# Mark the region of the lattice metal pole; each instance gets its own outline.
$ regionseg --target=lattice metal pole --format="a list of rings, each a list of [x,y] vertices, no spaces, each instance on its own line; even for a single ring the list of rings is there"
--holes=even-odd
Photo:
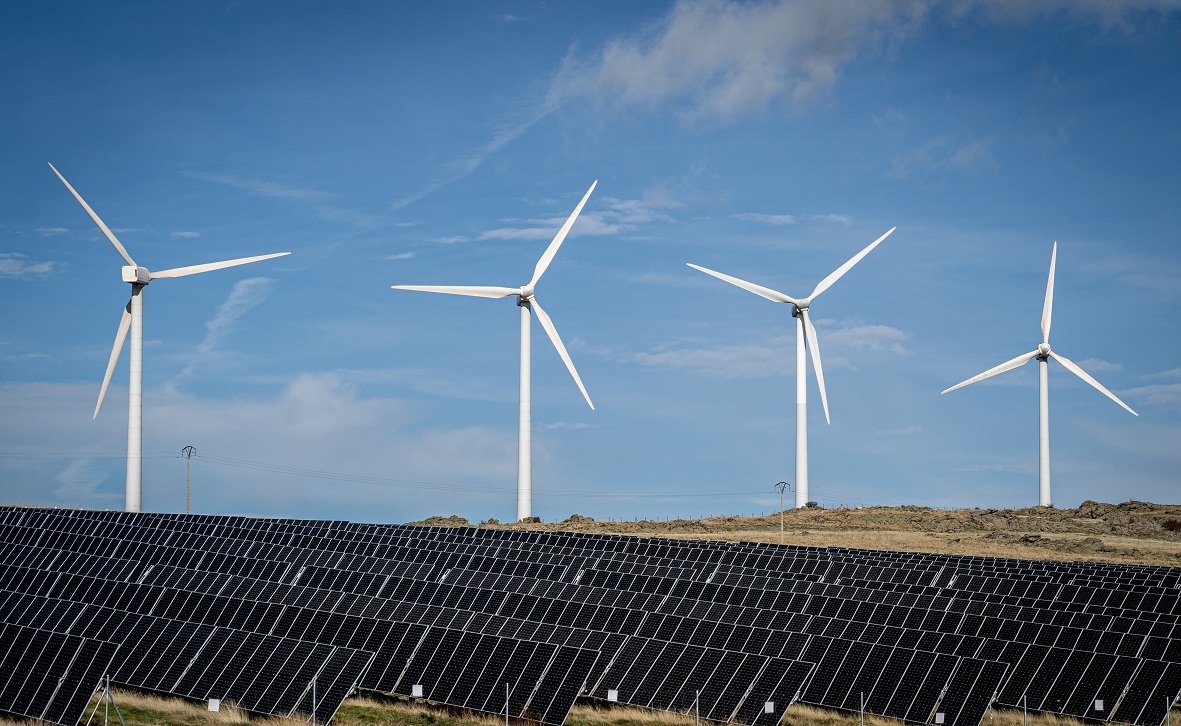
[[[780,544],[784,545],[784,492],[789,483],[782,481],[775,486],[779,489],[780,495],[780,514],[779,518],[780,522]]]
[[[190,514],[191,471],[191,458],[195,451],[195,447],[190,445],[182,449],[182,454],[186,456],[186,514]]]

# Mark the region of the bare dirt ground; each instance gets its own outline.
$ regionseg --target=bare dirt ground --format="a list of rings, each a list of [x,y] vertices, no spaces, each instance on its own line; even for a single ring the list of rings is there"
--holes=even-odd
[[[783,543],[794,545],[926,552],[967,555],[1072,561],[1102,561],[1125,564],[1181,566],[1181,506],[1130,501],[1115,505],[1088,501],[1075,509],[1035,508],[1015,509],[935,509],[924,507],[808,508],[782,512]],[[505,525],[489,521],[478,526],[734,541],[780,542],[780,513],[759,517],[729,516],[695,520],[629,521],[598,521],[575,514],[560,522],[533,522]],[[468,526],[463,518],[435,516],[414,524]]]

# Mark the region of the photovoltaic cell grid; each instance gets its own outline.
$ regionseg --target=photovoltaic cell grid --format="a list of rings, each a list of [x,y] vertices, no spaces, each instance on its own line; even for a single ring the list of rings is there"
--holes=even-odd
[[[727,708],[724,699],[709,700],[709,675],[722,672],[718,659],[760,653],[757,674],[738,668],[735,675],[766,681],[780,655],[818,665],[816,676],[799,678],[804,701],[854,710],[864,693],[868,710],[923,723],[943,712],[945,723],[976,723],[994,693],[1059,712],[1140,723],[1158,722],[1178,690],[1171,635],[1177,609],[1177,572],[1169,568],[1136,568],[742,544],[690,543],[605,536],[216,517],[0,509],[7,542],[40,572],[20,575],[21,582],[44,586],[48,566],[102,581],[130,568],[143,583],[160,576],[190,589],[235,588],[235,593],[311,609],[311,620],[353,610],[379,612],[392,601],[400,617],[529,636],[544,641],[593,643],[604,656],[589,688],[598,696],[617,678],[628,679],[620,697],[651,707],[682,709],[691,678],[706,684],[701,703],[718,719]],[[753,683],[728,717],[748,723],[761,703]],[[700,650],[706,629],[718,651]],[[1095,694],[1107,695],[1103,712],[1094,712]],[[720,688],[729,698],[734,682]],[[659,669],[644,660],[661,658]]]

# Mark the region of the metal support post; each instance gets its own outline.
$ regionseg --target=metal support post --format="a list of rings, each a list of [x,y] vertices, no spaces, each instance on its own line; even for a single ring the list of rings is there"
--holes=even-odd
[[[510,685],[507,681],[505,684],[506,690],[505,717],[505,725],[509,726],[509,720],[510,714],[509,710],[510,692]]]
[[[864,694],[862,691],[860,694],[860,726],[864,726]]]

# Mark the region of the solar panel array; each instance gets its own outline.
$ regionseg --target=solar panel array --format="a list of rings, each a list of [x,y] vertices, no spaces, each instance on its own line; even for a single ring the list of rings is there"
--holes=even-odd
[[[775,724],[794,700],[849,712],[860,709],[914,723],[978,724],[990,703],[1103,720],[1157,725],[1181,692],[1181,571],[1174,569],[717,542],[660,540],[609,535],[49,509],[0,508],[0,624],[0,649],[22,637],[39,643],[42,676],[0,691],[0,710],[68,723],[105,672],[118,684],[194,698],[224,698],[259,714],[310,714],[313,681],[321,722],[357,687],[504,715],[506,681],[510,716],[559,725],[579,695],[683,713],[698,708],[703,719],[749,724]],[[82,685],[54,690],[46,685],[69,672]]]

